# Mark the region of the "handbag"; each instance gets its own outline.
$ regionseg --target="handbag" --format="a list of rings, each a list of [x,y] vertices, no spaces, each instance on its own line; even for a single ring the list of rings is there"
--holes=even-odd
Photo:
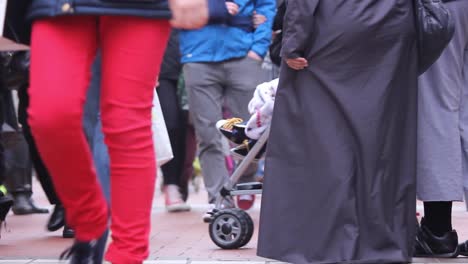
[[[5,48],[4,50],[0,51],[0,84],[3,89],[13,90],[17,90],[24,86],[28,84],[29,80],[30,52],[28,47],[20,44],[17,44],[3,38],[2,43]],[[12,36],[14,41],[19,42],[19,38],[14,29],[12,25],[6,20],[5,26],[5,30],[7,34]]]
[[[453,37],[455,29],[455,25],[452,17],[449,11],[441,0],[413,0],[414,5],[416,24],[418,47],[418,73],[421,74],[425,72],[440,56]]]
[[[28,84],[29,79],[30,51],[0,51],[0,79],[2,87],[11,90],[17,90],[24,86]]]
[[[274,20],[274,24],[273,29],[276,33],[269,48],[270,59],[275,65],[280,66],[282,61],[281,54],[283,35],[282,28],[283,30],[283,22],[286,10],[287,1],[283,1],[279,6]]]
[[[172,160],[173,154],[171,145],[167,129],[163,115],[161,107],[157,93],[154,90],[154,94],[152,110],[152,132],[157,165],[159,167]]]
[[[282,60],[281,56],[281,52],[283,35],[282,30],[275,35],[271,44],[269,48],[269,52],[271,61],[276,65],[279,66],[281,65],[281,60]]]

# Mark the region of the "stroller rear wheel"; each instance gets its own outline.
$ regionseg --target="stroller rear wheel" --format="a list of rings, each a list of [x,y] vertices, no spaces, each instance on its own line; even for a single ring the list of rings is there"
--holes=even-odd
[[[215,213],[209,226],[209,233],[212,240],[216,245],[223,249],[237,249],[243,247],[251,240],[254,230],[254,224],[252,218],[244,211],[236,208],[234,209],[227,209],[221,210]]]

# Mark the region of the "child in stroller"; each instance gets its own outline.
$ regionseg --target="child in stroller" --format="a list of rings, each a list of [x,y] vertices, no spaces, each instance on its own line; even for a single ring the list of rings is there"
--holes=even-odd
[[[231,208],[223,209],[221,206],[223,199],[234,196],[252,195],[261,194],[263,186],[261,182],[237,183],[249,166],[251,162],[259,160],[264,154],[269,132],[269,126],[271,122],[275,97],[278,84],[278,79],[258,85],[248,106],[249,111],[252,115],[250,119],[246,122],[239,118],[233,118],[225,120],[221,120],[217,122],[217,127],[222,134],[238,146],[232,149],[233,156],[243,159],[238,165],[230,178],[221,191],[221,195],[216,204],[216,208],[210,213],[210,217],[206,221],[210,223],[209,228],[210,237],[215,244],[224,249],[234,249],[239,248],[247,244],[253,235],[254,225],[253,221],[247,213],[239,208]]]
[[[240,118],[234,118],[218,121],[216,125],[219,131],[232,142],[239,145],[231,150],[233,156],[242,159],[246,157],[249,152],[257,142],[257,141],[270,125],[272,117],[275,97],[278,84],[278,79],[271,80],[273,81],[263,83],[257,86],[253,96],[248,106],[250,114],[253,114],[247,122],[245,122]],[[264,153],[266,148],[266,143],[255,157],[255,161],[258,161]]]

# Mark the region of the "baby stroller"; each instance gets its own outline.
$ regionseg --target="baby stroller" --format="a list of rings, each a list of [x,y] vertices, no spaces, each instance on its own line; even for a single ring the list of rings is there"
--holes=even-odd
[[[224,199],[232,199],[232,197],[242,195],[254,195],[262,193],[262,183],[257,182],[247,183],[237,183],[252,162],[255,162],[256,157],[266,143],[269,135],[269,126],[253,147],[242,160],[220,192],[220,196],[217,200],[209,222],[209,234],[212,241],[218,246],[223,249],[237,249],[243,247],[251,240],[254,230],[254,224],[252,219],[248,213],[242,210],[237,208],[221,209]]]

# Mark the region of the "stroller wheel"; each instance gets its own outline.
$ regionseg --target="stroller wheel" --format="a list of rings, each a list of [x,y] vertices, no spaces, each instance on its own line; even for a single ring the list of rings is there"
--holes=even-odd
[[[215,213],[209,226],[209,233],[212,240],[216,245],[223,249],[237,249],[246,245],[252,237],[254,229],[253,221],[247,213],[239,209],[224,209]]]

